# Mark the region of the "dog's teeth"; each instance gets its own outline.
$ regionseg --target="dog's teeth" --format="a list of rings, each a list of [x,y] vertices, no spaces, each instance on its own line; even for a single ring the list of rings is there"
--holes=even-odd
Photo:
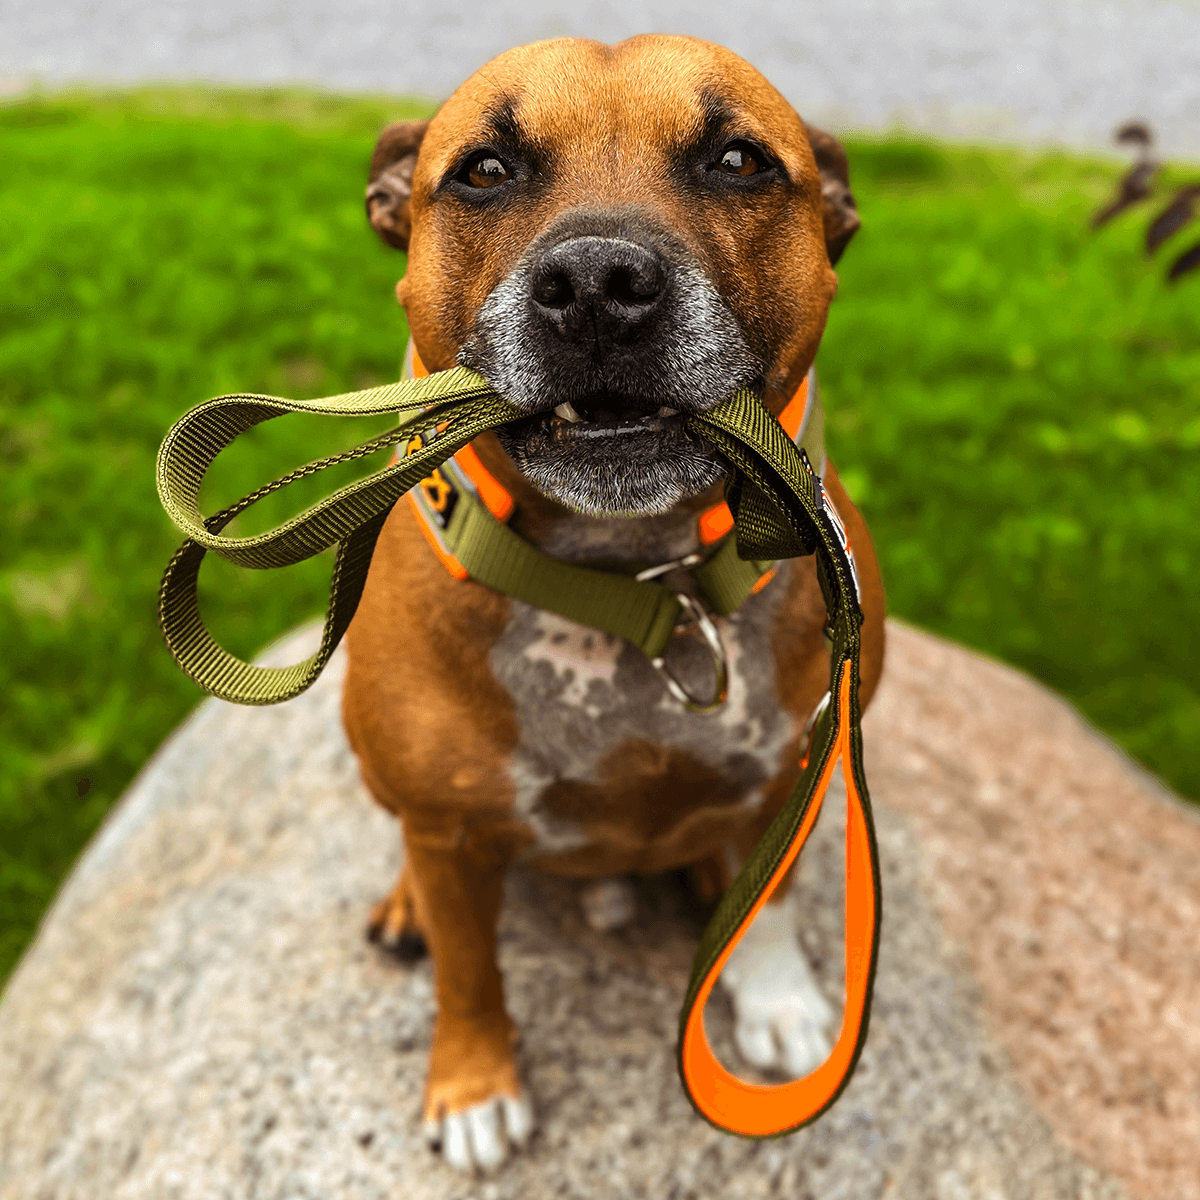
[[[571,422],[580,422],[582,419],[569,402],[558,406],[554,409],[555,414]]]
[[[663,406],[656,412],[655,416],[660,417],[669,417],[677,415],[679,410],[669,407]]]

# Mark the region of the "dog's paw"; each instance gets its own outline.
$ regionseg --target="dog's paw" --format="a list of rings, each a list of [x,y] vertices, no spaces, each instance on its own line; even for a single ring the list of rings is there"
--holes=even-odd
[[[518,1074],[514,1053],[515,1028],[504,1011],[456,1017],[442,1009],[435,1025],[424,1104],[425,1132],[430,1143],[439,1147],[446,1162],[459,1171],[492,1170],[504,1161],[511,1146],[522,1146],[534,1128],[533,1109]]]
[[[478,1169],[489,1172],[499,1166],[507,1156],[510,1146],[520,1148],[525,1145],[535,1126],[532,1104],[524,1093],[517,1096],[502,1095],[491,1098],[457,1113],[450,1114],[438,1120],[427,1120],[425,1124],[426,1139],[433,1148],[440,1149],[447,1164],[459,1171],[471,1173]]]
[[[735,947],[719,978],[730,994],[735,1014],[734,1040],[740,1053],[753,1067],[780,1071],[792,1078],[800,1078],[815,1069],[829,1054],[832,1044],[828,1031],[836,1018],[798,947],[790,906],[769,904],[762,908],[741,942]]]

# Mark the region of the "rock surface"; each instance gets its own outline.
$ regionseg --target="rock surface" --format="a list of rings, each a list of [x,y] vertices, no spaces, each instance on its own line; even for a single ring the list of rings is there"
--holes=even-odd
[[[884,873],[884,932],[871,1034],[857,1074],[834,1109],[813,1127],[777,1141],[747,1142],[715,1131],[695,1116],[679,1088],[673,1057],[677,1015],[702,921],[674,878],[639,880],[639,918],[622,933],[595,933],[582,918],[576,884],[514,869],[499,939],[511,1010],[524,1031],[520,1058],[541,1122],[531,1148],[490,1180],[457,1177],[423,1146],[418,1111],[432,1012],[431,966],[400,967],[361,937],[369,905],[393,883],[399,855],[395,824],[366,798],[339,724],[340,654],[312,691],[282,707],[249,710],[207,700],[152,760],[77,866],[0,1003],[0,1196],[3,1200],[293,1198],[444,1200],[643,1197],[665,1200],[767,1196],[925,1200],[1200,1197],[1196,916],[1200,903],[1200,826],[1183,806],[1096,736],[1066,705],[1012,670],[893,623],[888,672],[865,731]],[[829,995],[840,986],[840,832],[832,796],[793,889],[802,940]],[[271,662],[299,659],[314,636],[307,629],[273,651]],[[729,1013],[714,1001],[708,1016],[717,1046],[728,1046]]]

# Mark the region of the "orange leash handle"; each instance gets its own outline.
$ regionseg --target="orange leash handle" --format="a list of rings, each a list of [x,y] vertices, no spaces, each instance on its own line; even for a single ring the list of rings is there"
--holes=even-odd
[[[821,762],[819,780],[797,828],[761,894],[707,972],[684,1014],[679,1049],[679,1065],[685,1089],[697,1110],[710,1122],[728,1131],[752,1137],[769,1137],[791,1132],[817,1118],[833,1104],[850,1079],[866,1038],[870,997],[877,954],[880,919],[877,855],[866,795],[856,778],[851,751],[851,659],[842,660],[837,688],[838,698],[833,735]],[[846,1000],[842,1029],[830,1056],[808,1076],[777,1086],[748,1083],[731,1074],[713,1055],[704,1029],[703,1009],[720,973],[733,950],[801,850],[819,814],[826,790],[840,762],[847,789],[846,864]]]

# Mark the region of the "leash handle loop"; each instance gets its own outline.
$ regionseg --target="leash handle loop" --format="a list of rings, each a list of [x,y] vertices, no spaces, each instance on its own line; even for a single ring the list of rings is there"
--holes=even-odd
[[[700,1114],[717,1127],[749,1137],[773,1137],[792,1132],[816,1119],[835,1102],[849,1081],[865,1042],[877,952],[880,914],[877,858],[869,802],[857,776],[852,747],[851,693],[854,683],[851,659],[842,660],[835,718],[827,723],[824,753],[809,767],[793,795],[808,792],[799,807],[790,801],[781,818],[793,813],[800,821],[785,840],[784,850],[768,876],[755,886],[755,898],[742,920],[722,940],[715,956],[708,958],[699,973],[699,985],[690,990],[682,1012],[678,1059],[684,1089]],[[730,1073],[714,1056],[704,1028],[703,1009],[726,961],[803,847],[815,823],[834,772],[842,767],[847,791],[846,870],[845,1010],[842,1027],[831,1053],[821,1065],[801,1079],[778,1085],[751,1084]],[[762,870],[757,850],[739,878]],[[712,923],[722,919],[719,910]]]
[[[363,416],[434,407],[427,415],[430,424],[450,421],[453,436],[470,440],[485,428],[524,415],[497,395],[482,377],[461,367],[416,381],[406,381],[324,399],[298,402],[274,397],[238,394],[219,397],[192,409],[170,429],[159,451],[156,473],[160,499],[171,520],[190,538],[239,566],[269,568],[295,564],[331,546],[417,483],[408,477],[423,465],[430,470],[466,441],[441,454],[448,442],[439,436],[438,447],[345,487],[270,531],[244,538],[224,537],[199,512],[199,490],[209,465],[236,437],[263,422],[288,413]],[[398,442],[418,415],[414,410],[408,421],[349,451],[309,463],[261,488],[235,505],[230,517],[292,482],[335,464],[352,460]]]
[[[160,585],[158,619],[167,646],[180,668],[209,693],[236,703],[260,705],[278,703],[301,693],[317,679],[348,627],[360,600],[378,535],[394,503],[448,457],[486,429],[522,414],[493,392],[481,376],[460,368],[425,378],[304,403],[250,394],[219,397],[190,411],[171,428],[160,450],[157,471],[160,498],[169,516],[188,537],[169,563]],[[257,667],[222,649],[208,631],[199,612],[197,575],[209,550],[241,566],[262,569],[292,565],[335,545],[337,553],[320,649],[305,662],[282,668]],[[280,477],[208,519],[200,514],[198,500],[203,477],[216,456],[241,433],[264,421],[291,412],[349,415],[369,415],[410,410],[410,419],[344,453],[314,461]],[[230,521],[266,496],[331,465],[350,461],[408,438],[416,420],[445,426],[414,455],[339,490],[271,531],[236,539],[221,534]]]

